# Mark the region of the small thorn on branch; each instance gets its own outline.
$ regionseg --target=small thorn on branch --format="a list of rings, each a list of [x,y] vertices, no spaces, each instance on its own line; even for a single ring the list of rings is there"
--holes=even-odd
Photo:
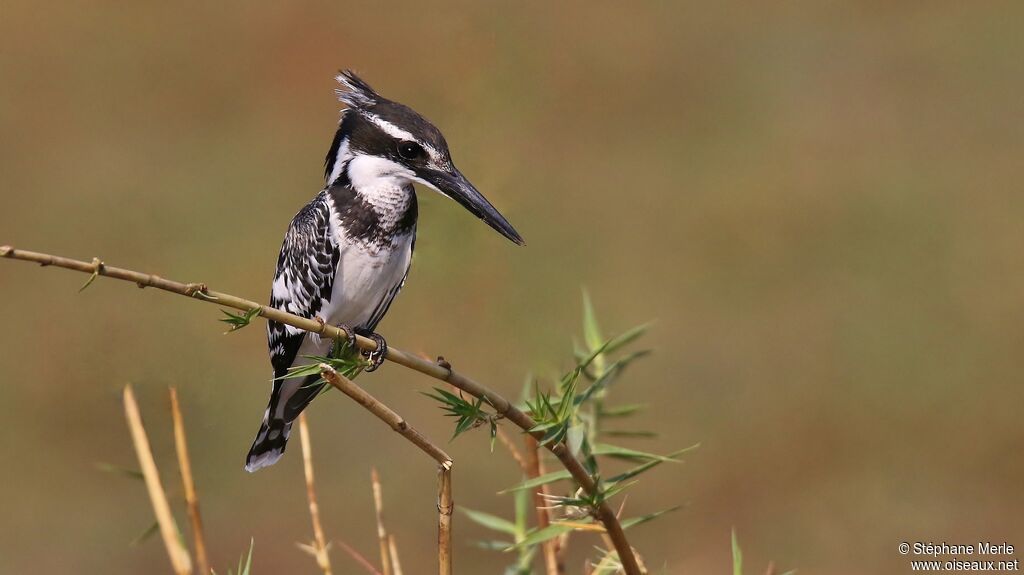
[[[208,286],[204,283],[191,283],[186,285],[186,295],[200,299],[211,301],[216,301],[217,298],[208,294]]]
[[[104,264],[98,257],[94,257],[92,261],[93,267],[93,272],[85,283],[80,287],[78,291],[81,292],[88,288],[99,275],[103,273],[104,268]]]

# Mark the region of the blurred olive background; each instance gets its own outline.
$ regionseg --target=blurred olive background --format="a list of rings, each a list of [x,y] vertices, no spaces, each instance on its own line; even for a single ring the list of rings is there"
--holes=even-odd
[[[341,66],[357,70],[382,93],[414,107],[441,126],[463,171],[515,224],[529,244],[517,249],[448,200],[423,190],[416,259],[408,284],[380,328],[396,347],[436,355],[513,397],[529,371],[547,378],[567,367],[579,328],[581,285],[590,289],[606,332],[656,320],[646,344],[657,352],[629,373],[616,398],[652,405],[642,424],[661,435],[628,445],[663,452],[701,441],[684,465],[665,466],[634,489],[627,510],[637,515],[682,502],[686,508],[631,533],[648,563],[674,573],[728,573],[730,528],[735,525],[752,571],[770,561],[810,574],[909,571],[896,549],[900,541],[1024,543],[1021,387],[1024,299],[1024,194],[1024,48],[1021,3],[881,2],[478,3],[37,3],[15,0],[0,5],[0,243],[136,268],[262,300],[267,296],[281,238],[292,215],[322,187],[322,161],[339,117],[332,75]],[[222,572],[255,539],[256,573],[316,573],[315,563],[294,545],[311,538],[297,442],[277,466],[250,476],[241,466],[264,409],[270,378],[262,325],[225,337],[217,308],[103,279],[79,295],[84,275],[0,261],[0,396],[6,418],[0,448],[0,573],[169,573],[161,542],[128,545],[153,519],[142,483],[96,470],[97,462],[136,467],[120,404],[121,386],[135,383],[165,482],[178,495],[166,386],[180,387],[214,564]],[[433,464],[339,394],[329,394],[310,409],[322,508],[328,534],[376,556],[368,469],[380,468],[390,522],[410,573],[432,572],[435,478]],[[518,480],[516,466],[479,433],[453,442],[457,504],[509,515],[512,499],[494,493]],[[362,382],[431,436],[447,440],[451,425],[422,394],[433,382],[405,369],[387,365]],[[488,533],[459,518],[456,563],[459,573],[498,573],[506,558],[468,545]],[[337,572],[359,572],[343,553],[334,551]],[[580,554],[598,541],[580,537]]]

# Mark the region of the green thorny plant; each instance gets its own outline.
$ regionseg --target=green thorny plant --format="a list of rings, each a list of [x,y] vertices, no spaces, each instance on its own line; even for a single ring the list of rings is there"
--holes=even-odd
[[[625,348],[642,336],[649,326],[641,325],[609,339],[602,335],[588,295],[583,293],[583,342],[575,345],[575,366],[555,383],[550,390],[542,390],[539,383],[528,379],[521,402],[524,409],[537,423],[531,431],[544,433],[539,443],[549,445],[562,442],[582,462],[599,487],[594,495],[588,495],[577,485],[571,485],[567,495],[548,497],[551,507],[561,512],[546,528],[528,528],[529,502],[531,491],[547,484],[572,480],[568,471],[558,471],[527,480],[501,492],[514,494],[514,519],[510,521],[494,515],[462,508],[470,520],[508,537],[479,543],[483,548],[517,552],[517,560],[505,570],[509,575],[525,575],[531,573],[531,563],[542,543],[595,522],[596,509],[605,501],[636,483],[637,477],[664,462],[678,462],[677,457],[698,446],[692,446],[667,455],[659,455],[606,443],[605,437],[650,437],[656,435],[649,431],[621,431],[604,429],[608,421],[638,414],[645,406],[637,404],[608,406],[609,393],[629,364],[649,354],[649,350],[625,352]],[[489,429],[492,451],[500,418],[483,400],[470,401],[455,393],[435,387],[435,394],[427,394],[439,402],[446,414],[457,418],[454,437],[485,424]],[[609,477],[603,477],[600,462],[605,457],[640,463],[625,471]],[[593,563],[600,568],[594,573],[613,573],[621,567],[614,551],[599,550],[600,556]],[[651,520],[679,506],[622,520],[624,530]]]

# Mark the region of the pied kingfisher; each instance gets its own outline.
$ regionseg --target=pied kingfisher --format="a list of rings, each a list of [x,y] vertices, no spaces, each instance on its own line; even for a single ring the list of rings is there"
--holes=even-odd
[[[335,92],[346,107],[325,160],[325,188],[294,217],[285,236],[277,264],[270,305],[307,318],[312,318],[373,339],[378,345],[378,351],[368,355],[370,372],[382,363],[387,343],[374,330],[403,286],[411,264],[417,221],[417,202],[413,182],[421,183],[454,200],[514,243],[523,245],[523,238],[453,165],[445,138],[435,126],[407,106],[383,98],[351,71],[343,71],[336,78],[342,87]],[[291,367],[308,362],[307,356],[328,356],[332,341],[271,320],[268,324],[268,344],[275,378],[270,399],[259,431],[247,456],[246,469],[251,472],[275,463],[284,452],[294,419],[316,396],[324,384],[317,385],[318,376],[280,380]]]

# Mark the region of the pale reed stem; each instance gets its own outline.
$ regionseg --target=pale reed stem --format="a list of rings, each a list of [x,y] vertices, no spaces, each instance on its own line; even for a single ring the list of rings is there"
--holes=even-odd
[[[173,423],[176,452],[183,484],[188,513],[190,521],[196,553],[196,561],[200,575],[210,575],[211,571],[209,564],[202,521],[199,508],[199,503],[192,472],[184,425],[176,388],[170,386],[169,390]]]
[[[314,545],[316,561],[325,575],[332,575],[327,543],[321,523],[318,503],[316,493],[310,439],[306,414],[302,412],[299,417],[299,427],[307,496],[314,534]]]
[[[192,563],[188,552],[180,540],[178,531],[164,491],[136,401],[130,385],[124,388],[124,401],[125,411],[132,439],[159,527],[173,569],[176,575],[188,575],[192,573]]]

